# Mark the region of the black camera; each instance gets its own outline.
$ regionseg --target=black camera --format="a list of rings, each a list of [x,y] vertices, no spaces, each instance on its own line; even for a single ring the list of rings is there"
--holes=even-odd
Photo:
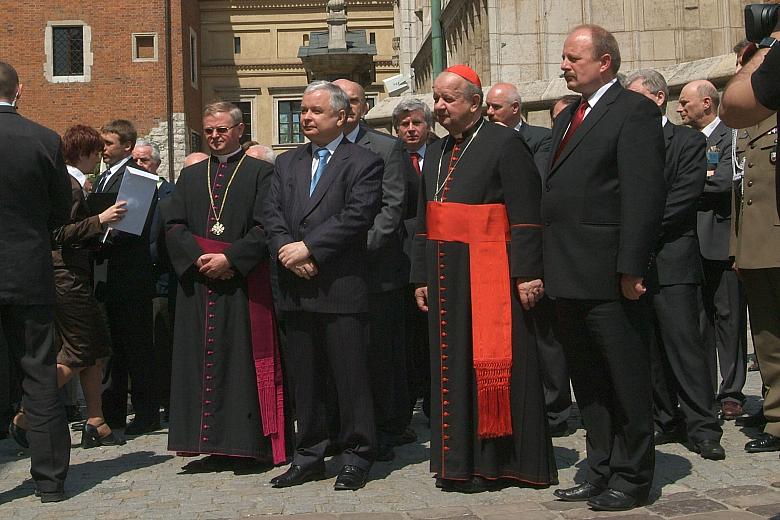
[[[745,7],[745,22],[746,36],[747,40],[757,44],[764,38],[768,37],[776,28],[778,20],[778,13],[780,13],[780,5],[776,4],[750,4]]]

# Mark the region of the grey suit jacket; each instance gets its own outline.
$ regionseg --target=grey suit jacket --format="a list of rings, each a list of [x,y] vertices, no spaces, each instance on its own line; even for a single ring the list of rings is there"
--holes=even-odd
[[[701,254],[705,259],[725,261],[729,259],[729,240],[731,228],[731,196],[733,180],[732,161],[732,130],[721,122],[711,134],[707,140],[707,151],[716,148],[719,154],[719,161],[714,170],[714,174],[708,176],[699,203],[697,218],[697,229]]]
[[[403,220],[405,209],[408,170],[414,169],[404,149],[402,141],[387,134],[374,130],[361,123],[355,144],[374,152],[382,158],[384,165],[382,180],[382,190],[381,207],[368,234],[367,245],[369,256],[369,292],[378,292],[397,289],[406,285],[408,281],[405,258],[403,254]]]

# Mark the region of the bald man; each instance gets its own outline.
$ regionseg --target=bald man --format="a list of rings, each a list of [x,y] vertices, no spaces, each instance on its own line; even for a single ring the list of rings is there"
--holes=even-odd
[[[346,139],[375,153],[383,159],[382,194],[381,208],[368,234],[367,244],[369,267],[369,325],[370,337],[368,361],[373,393],[377,436],[377,461],[387,461],[394,458],[393,446],[405,442],[409,417],[406,411],[408,400],[404,335],[403,290],[409,282],[404,266],[408,261],[403,253],[404,213],[407,174],[413,167],[401,140],[371,129],[361,121],[368,110],[363,86],[343,78],[332,82],[346,93],[352,113],[348,115],[343,132]]]
[[[542,173],[546,170],[550,154],[550,146],[552,135],[550,129],[542,127],[530,125],[523,120],[522,111],[521,97],[516,87],[510,83],[497,83],[491,88],[486,97],[487,114],[490,121],[515,129],[521,134],[532,152],[537,169]]]
[[[193,152],[185,157],[184,162],[184,166],[185,168],[192,165],[207,159],[210,157],[206,154],[201,152]]]
[[[745,397],[742,391],[746,378],[746,320],[743,309],[745,305],[741,285],[732,266],[729,256],[729,243],[731,224],[731,201],[733,177],[732,162],[732,130],[723,123],[718,116],[719,95],[714,85],[707,80],[696,80],[685,85],[680,94],[677,111],[683,123],[703,133],[707,139],[707,175],[705,187],[699,203],[697,218],[697,229],[704,272],[703,305],[701,320],[702,336],[710,351],[716,346],[722,380],[717,395],[723,419],[732,420],[744,413],[742,407]]]

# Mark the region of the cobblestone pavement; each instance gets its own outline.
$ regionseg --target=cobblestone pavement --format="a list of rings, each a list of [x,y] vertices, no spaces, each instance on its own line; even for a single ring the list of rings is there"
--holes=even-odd
[[[357,492],[335,492],[332,487],[339,463],[332,459],[328,464],[329,479],[286,489],[272,489],[268,479],[283,472],[283,467],[218,472],[188,473],[181,468],[194,460],[178,458],[166,451],[166,430],[130,439],[125,446],[83,450],[76,446],[81,433],[74,434],[71,466],[66,488],[70,500],[54,504],[42,504],[33,495],[28,456],[10,440],[0,441],[0,519],[87,519],[182,518],[187,519],[246,518],[283,514],[286,520],[419,520],[430,519],[465,520],[625,518],[635,520],[655,518],[693,519],[697,520],[780,518],[780,463],[777,452],[747,455],[742,448],[745,442],[759,433],[757,429],[737,428],[732,421],[724,424],[723,444],[727,452],[726,461],[705,461],[679,444],[658,447],[655,479],[650,505],[625,513],[595,513],[582,504],[569,504],[554,500],[551,489],[510,488],[499,491],[469,495],[446,493],[436,489],[428,469],[428,435],[422,415],[417,413],[413,425],[419,436],[418,442],[399,448],[393,463],[376,463],[367,487]],[[581,476],[585,445],[584,432],[581,428],[574,435],[554,440],[561,485],[567,487]],[[751,372],[746,391],[751,396],[746,409],[751,412],[757,411],[760,380],[757,372]]]

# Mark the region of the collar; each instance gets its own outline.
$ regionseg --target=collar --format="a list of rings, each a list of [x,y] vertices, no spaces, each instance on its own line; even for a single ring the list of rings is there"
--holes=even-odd
[[[707,138],[709,138],[715,129],[720,123],[721,121],[720,119],[717,115],[716,118],[710,123],[701,130],[702,134],[703,132]]]
[[[666,115],[663,115],[662,118],[662,127],[666,126],[668,119]]]
[[[427,148],[427,143],[423,143],[423,144],[419,149],[415,150],[407,150],[409,154],[416,153],[420,156],[421,159],[424,159],[426,150]]]
[[[590,109],[594,108],[597,103],[611,86],[617,82],[617,78],[615,78],[607,83],[603,85],[587,99],[588,105]]]
[[[66,165],[67,171],[73,178],[77,180],[82,188],[83,190],[86,179],[86,175],[77,168],[70,165]]]
[[[228,154],[222,155],[213,154],[213,157],[217,158],[220,163],[224,163],[229,161],[231,158],[235,158],[240,152],[243,152],[243,149],[240,145],[237,150],[233,152]]]
[[[14,107],[15,105],[13,103],[4,101],[0,101],[0,106],[9,106]]]
[[[358,137],[358,135],[360,131],[360,124],[358,124],[349,134],[345,134],[345,136],[351,143],[355,143]]]
[[[467,129],[462,133],[460,139],[453,135],[451,135],[453,140],[457,142],[461,142],[468,138],[478,130],[484,123],[485,119],[481,116],[472,126]]]
[[[515,131],[520,131],[523,125],[523,121],[522,118],[514,128]]]
[[[331,157],[334,154],[336,149],[345,137],[342,133],[324,147],[328,149]],[[323,147],[315,145],[313,142],[312,144],[313,146],[312,151],[312,155],[316,158],[316,154],[313,153],[316,150]]]
[[[110,171],[109,175],[113,175],[114,174],[128,162],[131,158],[131,156],[127,156],[109,168],[109,172]]]

